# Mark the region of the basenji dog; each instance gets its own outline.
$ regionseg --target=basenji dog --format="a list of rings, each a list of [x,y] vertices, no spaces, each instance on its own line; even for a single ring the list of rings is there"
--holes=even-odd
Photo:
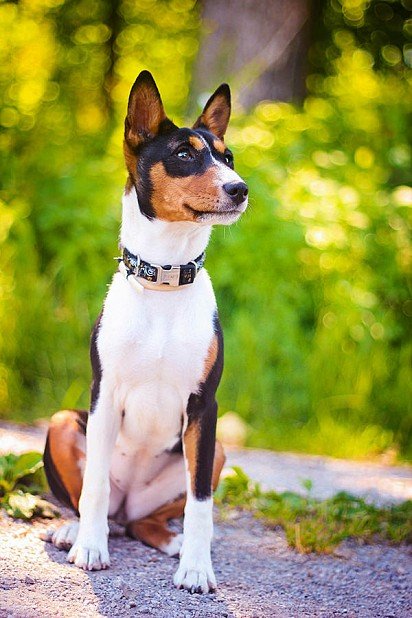
[[[88,571],[108,568],[108,517],[125,524],[127,534],[170,555],[180,554],[179,566],[174,577],[175,586],[194,592],[207,592],[217,587],[211,560],[211,542],[213,529],[212,498],[225,459],[221,444],[216,439],[217,405],[215,395],[223,369],[223,342],[212,284],[203,263],[213,224],[230,224],[238,220],[247,207],[248,187],[234,170],[233,157],[223,140],[230,116],[230,89],[223,83],[212,95],[192,128],[178,128],[165,114],[159,91],[150,72],[141,71],[131,90],[125,122],[124,149],[128,178],[123,198],[119,266],[108,291],[101,314],[91,335],[91,361],[93,374],[90,411],[66,410],[56,413],[51,419],[44,456],[45,469],[52,492],[79,515],[79,520],[61,526],[49,539],[59,548],[70,549],[67,560]],[[168,520],[184,515],[183,534],[176,534],[168,528]]]

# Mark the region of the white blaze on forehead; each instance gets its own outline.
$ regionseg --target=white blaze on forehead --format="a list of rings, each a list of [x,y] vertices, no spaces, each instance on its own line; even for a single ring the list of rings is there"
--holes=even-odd
[[[243,179],[232,169],[214,156],[210,146],[202,136],[199,136],[206,145],[211,156],[212,162],[211,167],[216,170],[216,185],[221,188],[223,195],[224,193],[223,185],[235,183],[244,183]],[[247,210],[248,202],[247,196],[244,201],[237,207],[239,214]],[[206,215],[208,221],[213,223],[213,215]],[[218,222],[218,223],[222,223],[221,214]],[[233,222],[230,219],[227,223]]]
[[[196,134],[202,141],[206,146],[212,158],[213,166],[217,167],[218,171],[218,180],[222,185],[224,184],[236,182],[244,182],[240,176],[233,170],[221,161],[216,158],[213,153],[210,146],[203,136]]]
[[[218,180],[223,184],[238,182],[244,182],[240,176],[233,170],[223,163],[219,161],[212,155],[213,164],[218,168]]]
[[[233,170],[221,161],[215,158],[210,146],[206,139],[198,133],[195,133],[196,137],[203,143],[209,152],[212,158],[213,166],[216,166],[218,169],[218,180],[223,184],[235,182],[244,182],[240,176]]]

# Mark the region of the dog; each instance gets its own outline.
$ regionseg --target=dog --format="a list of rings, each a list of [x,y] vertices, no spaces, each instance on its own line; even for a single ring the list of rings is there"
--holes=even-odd
[[[52,493],[77,513],[80,519],[64,525],[48,538],[59,548],[69,549],[67,560],[86,571],[109,568],[108,517],[125,525],[127,534],[170,555],[180,554],[179,566],[174,576],[174,586],[202,594],[217,588],[211,560],[211,543],[213,530],[212,493],[216,487],[225,458],[222,446],[216,439],[217,405],[215,395],[223,370],[223,341],[212,284],[203,263],[212,225],[235,223],[248,206],[248,187],[234,170],[233,155],[223,142],[231,111],[230,88],[224,83],[212,94],[192,128],[178,128],[166,115],[157,86],[150,72],[140,72],[131,90],[125,122],[124,153],[128,177],[123,198],[119,266],[108,291],[102,311],[92,331],[90,351],[93,377],[90,410],[64,410],[52,415],[44,455],[45,470]],[[184,515],[183,534],[176,534],[168,528],[168,520]]]

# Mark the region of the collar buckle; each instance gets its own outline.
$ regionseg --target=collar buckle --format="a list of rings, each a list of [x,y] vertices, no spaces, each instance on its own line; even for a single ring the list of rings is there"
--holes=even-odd
[[[180,279],[180,275],[181,267],[179,266],[171,266],[169,269],[159,265],[156,265],[158,276],[158,283],[166,284],[177,287],[179,286]]]

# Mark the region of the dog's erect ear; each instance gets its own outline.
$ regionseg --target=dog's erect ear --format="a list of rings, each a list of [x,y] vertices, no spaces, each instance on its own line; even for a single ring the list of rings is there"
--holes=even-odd
[[[142,71],[138,76],[132,87],[129,97],[127,115],[125,121],[125,139],[128,144],[134,147],[145,141],[154,137],[158,134],[162,123],[173,126],[166,116],[158,89],[154,80],[150,72],[146,71]]]
[[[204,127],[215,135],[220,139],[223,139],[229,122],[231,109],[231,98],[229,84],[221,84],[207,102],[203,111],[193,126],[194,129]]]

